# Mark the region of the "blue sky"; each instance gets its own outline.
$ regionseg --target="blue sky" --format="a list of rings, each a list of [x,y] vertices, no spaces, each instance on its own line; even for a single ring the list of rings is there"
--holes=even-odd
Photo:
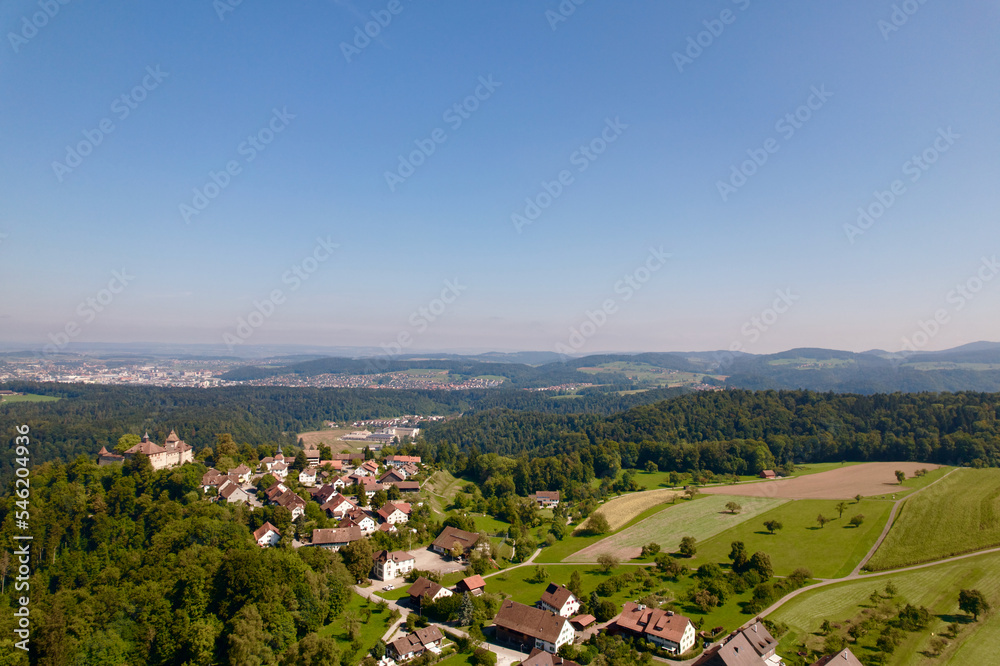
[[[1000,125],[1000,4],[978,1],[819,3],[749,1],[572,3],[512,2],[346,0],[282,4],[194,0],[166,3],[70,2],[43,16],[45,2],[16,0],[0,10],[0,340],[41,347],[71,329],[73,341],[263,344],[382,345],[403,337],[407,351],[438,349],[700,350],[730,348],[767,352],[801,346],[898,350],[925,326],[917,348],[938,349],[997,336],[1000,281],[988,260],[1000,251]],[[898,180],[897,197],[867,229],[849,226]],[[767,157],[737,189],[729,178],[752,155]],[[419,144],[435,147],[410,174],[397,168]],[[345,47],[377,17],[385,23],[368,45]],[[287,273],[317,252],[309,279],[296,283]],[[529,224],[515,224],[530,199],[548,206]],[[101,140],[69,170],[66,149]],[[196,214],[189,214],[207,184],[214,197]],[[652,249],[670,255],[647,274]],[[561,173],[568,184],[549,202],[542,182],[554,193]],[[927,151],[935,163],[914,167],[911,158]],[[466,103],[459,127],[452,105]],[[461,287],[441,302],[448,281]],[[777,122],[798,111],[795,127]]]

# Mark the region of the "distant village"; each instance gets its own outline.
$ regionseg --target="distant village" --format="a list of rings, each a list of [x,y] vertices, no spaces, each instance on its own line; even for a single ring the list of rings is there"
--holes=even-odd
[[[260,507],[284,507],[295,522],[304,516],[311,501],[323,514],[337,523],[337,527],[313,529],[307,541],[292,540],[291,547],[315,547],[337,552],[378,532],[395,535],[406,530],[415,508],[423,505],[420,480],[426,468],[420,456],[392,454],[376,458],[375,452],[384,445],[419,435],[418,416],[407,419],[356,421],[350,426],[379,428],[375,433],[362,429],[341,437],[344,441],[371,443],[364,452],[336,453],[324,459],[320,448],[308,445],[293,457],[279,452],[262,458],[253,468],[245,463],[223,471],[211,468],[201,478],[201,489],[209,501]],[[520,666],[581,666],[560,655],[560,647],[578,645],[595,634],[620,635],[644,640],[659,661],[696,655],[684,663],[694,666],[783,666],[785,662],[776,652],[778,642],[759,618],[719,639],[722,628],[700,632],[690,618],[672,611],[632,601],[624,603],[613,617],[600,623],[594,615],[581,612],[581,600],[566,586],[550,582],[534,606],[503,598],[501,584],[494,588],[502,597],[490,628],[488,649],[518,655]],[[492,562],[488,540],[482,534],[446,525],[428,546],[410,550],[371,550],[370,569],[357,592],[377,600],[377,587],[386,592],[406,587],[405,596],[392,604],[404,618],[452,598],[482,597],[493,587],[490,573],[467,575],[450,587],[439,582],[439,572],[466,572],[474,558]],[[431,654],[440,654],[447,641],[465,634],[451,625],[424,622],[425,626],[399,622],[397,636],[387,641],[378,666],[393,666]],[[194,450],[171,431],[161,445],[146,435],[119,455],[102,447],[98,455],[98,465],[114,465],[144,455],[154,470],[169,469],[195,462]],[[275,548],[286,537],[278,526],[266,521],[251,533],[260,548]],[[849,647],[816,661],[812,666],[862,666]],[[560,492],[538,490],[527,498],[541,509],[554,509],[560,505]],[[774,471],[766,470],[760,476],[774,479]],[[306,492],[292,490],[291,478]],[[306,463],[293,470],[302,455]],[[264,479],[274,480],[265,489]]]

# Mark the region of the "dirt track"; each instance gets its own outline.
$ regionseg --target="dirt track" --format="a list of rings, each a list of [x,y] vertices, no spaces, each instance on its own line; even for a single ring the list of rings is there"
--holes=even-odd
[[[932,464],[905,462],[880,462],[847,466],[829,471],[800,477],[765,482],[701,488],[704,493],[792,499],[850,499],[857,495],[868,496],[892,494],[900,489],[894,474],[895,470],[903,470],[909,479],[919,469],[933,470],[940,466]]]

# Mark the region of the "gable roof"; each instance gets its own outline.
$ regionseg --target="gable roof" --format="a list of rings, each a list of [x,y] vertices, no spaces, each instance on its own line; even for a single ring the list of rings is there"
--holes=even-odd
[[[564,659],[558,655],[544,651],[538,648],[534,648],[527,658],[517,666],[580,666],[575,662]]]
[[[722,645],[717,645],[695,662],[694,666],[762,666],[762,659],[750,643],[743,633],[739,633]]]
[[[259,541],[263,537],[270,531],[282,536],[279,530],[269,522],[265,522],[262,526],[253,532],[253,534],[255,541]]]
[[[849,648],[847,648],[834,655],[826,655],[811,666],[863,666],[862,662],[853,654]]]
[[[759,621],[742,630],[742,633],[758,654],[762,656],[777,647],[778,642]]]
[[[415,560],[415,557],[404,551],[392,551],[382,550],[377,552],[373,555],[373,559],[376,564],[381,564],[390,561],[397,563],[408,561]]]
[[[443,586],[420,575],[407,591],[408,595],[413,598],[429,596],[430,597],[436,596]]]
[[[411,514],[411,506],[409,503],[395,502],[386,502],[378,511],[378,515],[384,519],[388,519],[388,517],[397,510],[408,516]]]
[[[623,610],[616,622],[617,626],[640,635],[646,634],[679,644],[687,628],[691,623],[687,617],[669,612],[662,609],[645,607],[634,602],[625,602]]]
[[[458,586],[466,589],[470,591],[480,589],[484,589],[486,584],[481,575],[474,575],[464,579],[458,583]]]
[[[465,550],[469,550],[475,546],[479,539],[479,535],[475,533],[471,533],[448,525],[434,541],[432,545],[447,551],[452,549],[456,542]]]
[[[499,611],[494,619],[494,624],[510,631],[555,644],[567,620],[555,613],[518,603],[508,599],[503,602]]]
[[[363,538],[360,528],[356,526],[341,528],[315,529],[312,534],[312,545],[321,545],[349,543],[359,540]]]
[[[554,500],[558,501],[560,498],[560,491],[537,491],[533,496],[538,500]]]
[[[406,655],[418,649],[422,649],[426,646],[435,642],[443,640],[444,637],[438,628],[434,626],[430,626],[418,630],[393,641],[389,644],[398,655]]]
[[[550,583],[543,594],[540,600],[541,602],[558,609],[562,609],[565,604],[574,596],[564,585],[558,585],[554,583]]]

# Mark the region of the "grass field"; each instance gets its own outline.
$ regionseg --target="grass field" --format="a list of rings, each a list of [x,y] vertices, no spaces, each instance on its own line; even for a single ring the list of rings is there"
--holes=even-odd
[[[743,541],[749,552],[762,551],[769,555],[776,575],[787,575],[799,567],[808,568],[817,578],[838,578],[848,575],[874,545],[884,526],[892,505],[891,501],[864,500],[859,504],[850,502],[842,518],[837,518],[836,502],[827,500],[795,500],[779,506],[724,531],[699,545],[697,556],[691,566],[696,566],[706,562],[727,563],[732,541]],[[768,520],[779,520],[785,527],[770,535],[762,524]],[[858,528],[848,527],[848,520],[855,514],[865,515],[865,522]],[[835,519],[820,529],[815,519],[819,514]]]
[[[329,636],[338,641],[338,648],[342,651],[350,651],[351,641],[348,633],[349,623],[352,618],[357,619],[359,623],[360,633],[359,639],[361,646],[355,654],[352,663],[357,663],[372,649],[389,627],[389,610],[378,611],[373,603],[357,594],[353,594],[347,608],[339,615],[335,621],[321,628],[317,633],[321,636]],[[371,611],[370,619],[366,620],[366,609]]]
[[[582,549],[597,543],[610,535],[597,535],[595,536],[568,536],[549,547],[544,548],[534,562],[539,563],[554,563],[561,562],[570,555]],[[657,504],[645,510],[621,529],[625,529],[647,518],[667,509],[670,505],[662,504]],[[536,535],[540,539],[544,538],[544,531],[548,530],[544,527],[536,531]]]
[[[824,618],[836,623],[859,618],[870,604],[868,597],[875,590],[883,590],[890,580],[899,592],[892,602],[926,606],[934,617],[928,627],[921,633],[907,633],[888,664],[892,666],[921,666],[933,664],[950,664],[966,666],[997,663],[996,655],[1000,645],[1000,613],[981,617],[979,623],[968,623],[958,609],[957,598],[960,589],[976,588],[983,592],[995,609],[1000,601],[1000,555],[990,554],[904,573],[876,576],[805,592],[770,615],[770,619],[786,623],[791,630],[782,638],[778,651],[790,664],[803,663],[793,657],[804,643],[815,650],[821,648],[824,638],[817,633]],[[962,627],[957,641],[949,640],[949,645],[939,658],[925,655],[932,634],[940,635],[948,624],[957,621]],[[858,657],[870,652],[870,646],[878,637],[870,634],[861,641]]]
[[[676,551],[683,536],[692,536],[700,542],[738,524],[751,519],[766,511],[783,504],[786,500],[751,497],[733,497],[721,495],[711,495],[692,500],[683,500],[647,519],[643,520],[620,532],[573,554],[565,561],[582,562],[593,562],[602,553],[612,553],[625,560],[638,556],[641,546],[653,542],[659,543],[664,551],[671,552]],[[744,507],[739,514],[730,514],[724,506],[733,499]]]
[[[464,481],[453,476],[450,472],[442,470],[433,473],[421,489],[422,495],[426,497],[432,511],[443,518],[447,512],[447,508],[452,502]]]
[[[13,395],[0,398],[0,403],[36,402],[52,402],[60,400],[62,398],[51,396],[47,396],[32,394],[22,394],[20,395]]]
[[[958,469],[941,481],[905,502],[885,541],[866,566],[870,570],[885,570],[944,558],[949,556],[1000,545],[1000,469]]]

